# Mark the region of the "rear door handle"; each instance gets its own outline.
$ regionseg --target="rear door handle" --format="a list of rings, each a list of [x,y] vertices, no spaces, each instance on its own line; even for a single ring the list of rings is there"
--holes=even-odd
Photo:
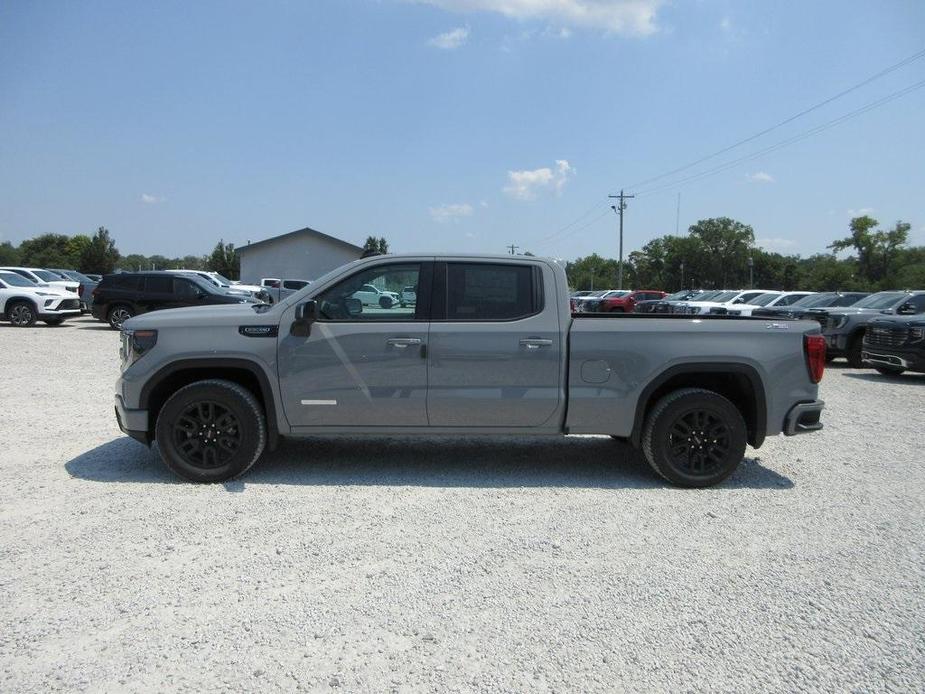
[[[525,338],[520,340],[520,345],[530,350],[534,350],[546,346],[552,346],[552,340],[544,338]]]
[[[420,338],[404,337],[397,337],[393,338],[390,338],[386,340],[387,345],[395,347],[400,349],[404,349],[411,345],[420,345],[422,341]]]

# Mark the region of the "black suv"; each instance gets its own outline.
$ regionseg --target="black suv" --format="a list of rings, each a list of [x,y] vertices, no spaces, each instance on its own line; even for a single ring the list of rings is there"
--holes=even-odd
[[[136,315],[155,310],[206,305],[254,303],[254,300],[237,295],[230,295],[196,276],[184,276],[163,272],[138,272],[105,275],[93,292],[92,315],[99,320],[108,322],[113,329],[120,329],[123,322]]]
[[[886,316],[873,319],[869,324],[864,335],[861,357],[864,364],[871,366],[883,375],[898,375],[907,370],[925,373],[925,317],[920,316],[912,318],[905,316]]]

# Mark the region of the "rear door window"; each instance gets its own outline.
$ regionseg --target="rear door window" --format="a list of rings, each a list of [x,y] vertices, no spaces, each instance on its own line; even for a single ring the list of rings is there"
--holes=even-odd
[[[149,293],[164,294],[172,294],[173,278],[168,275],[161,276],[155,275],[150,275],[145,278],[145,291]]]
[[[543,308],[538,285],[539,277],[533,266],[480,263],[448,263],[446,278],[446,319],[460,321],[499,320],[512,320],[529,316],[539,312]]]

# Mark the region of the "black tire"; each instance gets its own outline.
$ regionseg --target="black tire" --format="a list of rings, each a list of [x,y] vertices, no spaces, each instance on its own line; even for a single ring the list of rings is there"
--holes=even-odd
[[[63,323],[64,319],[60,317],[53,318],[43,319],[43,322],[50,326],[58,326]]]
[[[34,326],[37,318],[37,312],[35,306],[29,301],[20,300],[11,302],[6,308],[6,314],[8,319],[14,327],[19,327],[24,328]]]
[[[864,367],[863,361],[861,356],[863,345],[863,333],[854,337],[849,344],[846,356],[848,364],[851,368],[859,369]]]
[[[121,327],[124,322],[135,315],[134,310],[129,306],[125,304],[117,304],[110,307],[107,313],[107,321],[112,328],[116,330],[121,330]]]
[[[391,297],[387,296],[381,296],[379,299],[379,306],[384,309],[391,309],[394,305],[394,301]]]
[[[668,481],[680,486],[703,487],[715,485],[729,476],[743,459],[747,440],[746,425],[740,412],[728,399],[712,391],[699,388],[683,388],[665,395],[653,407],[645,422],[642,439],[642,451],[653,470]]]
[[[251,392],[237,383],[218,379],[211,379],[196,382],[181,388],[170,397],[159,412],[155,429],[155,437],[160,454],[166,466],[176,474],[191,481],[209,483],[226,481],[242,475],[254,465],[263,452],[267,438],[265,418],[260,404]]]
[[[876,371],[883,375],[888,376],[896,376],[901,375],[906,369],[899,367],[875,366]]]

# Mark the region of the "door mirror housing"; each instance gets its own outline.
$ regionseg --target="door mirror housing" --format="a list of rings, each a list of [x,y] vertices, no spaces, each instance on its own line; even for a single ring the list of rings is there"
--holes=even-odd
[[[308,300],[297,305],[295,311],[295,319],[292,324],[290,330],[291,335],[302,337],[309,337],[312,323],[317,319],[317,304],[315,300]]]

